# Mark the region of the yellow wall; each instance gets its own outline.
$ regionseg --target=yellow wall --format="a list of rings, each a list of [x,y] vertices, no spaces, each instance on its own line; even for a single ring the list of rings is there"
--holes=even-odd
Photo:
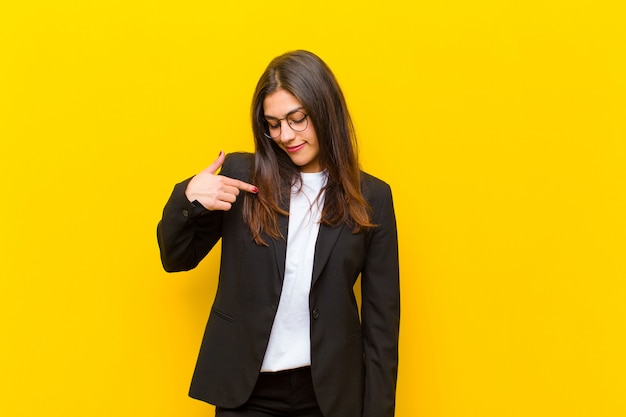
[[[626,416],[626,10],[624,1],[564,0],[388,1],[224,2],[197,0],[5,1],[0,10],[0,185],[2,214],[0,218],[0,416],[208,416],[212,408],[185,396],[215,286],[216,252],[193,272],[168,275],[161,270],[154,229],[173,184],[207,166],[220,151],[252,150],[248,118],[249,102],[258,76],[272,57],[292,48],[312,49],[327,61],[342,83],[360,135],[362,167],[393,185],[400,232],[403,310],[397,416],[462,417]]]

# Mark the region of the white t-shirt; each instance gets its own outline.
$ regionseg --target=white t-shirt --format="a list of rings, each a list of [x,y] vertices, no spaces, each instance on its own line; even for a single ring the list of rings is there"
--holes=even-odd
[[[292,187],[289,212],[289,225],[287,241],[285,272],[280,300],[261,370],[266,373],[306,366],[310,366],[310,319],[309,298],[312,276],[314,255],[324,198],[320,193],[327,180],[327,172],[323,171],[318,173],[302,173],[302,189],[296,186]]]

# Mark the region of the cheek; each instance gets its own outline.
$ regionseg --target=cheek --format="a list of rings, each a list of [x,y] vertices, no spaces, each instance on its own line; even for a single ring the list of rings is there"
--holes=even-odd
[[[319,148],[319,141],[317,136],[315,130],[313,130],[306,136],[308,136],[308,140],[310,144],[315,146],[315,147]]]
[[[319,154],[319,140],[318,142],[317,137],[314,136],[309,138],[309,143],[315,155]]]
[[[317,133],[313,125],[314,124],[309,124],[309,125],[305,132],[308,138],[316,143],[318,143]]]

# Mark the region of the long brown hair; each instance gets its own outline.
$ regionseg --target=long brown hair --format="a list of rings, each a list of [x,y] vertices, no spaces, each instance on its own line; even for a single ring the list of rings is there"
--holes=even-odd
[[[352,226],[354,234],[374,226],[370,220],[370,207],[362,196],[360,184],[360,170],[358,161],[356,136],[343,94],[330,68],[316,55],[307,51],[300,50],[286,53],[273,59],[258,81],[252,103],[252,124],[256,151],[251,181],[259,190],[258,194],[246,194],[243,215],[254,239],[257,244],[267,245],[260,235],[265,234],[273,239],[283,238],[278,223],[278,215],[288,215],[287,208],[290,187],[300,181],[299,169],[276,143],[264,135],[267,131],[263,104],[266,96],[280,89],[289,92],[301,102],[315,128],[320,147],[319,164],[328,171],[328,178],[324,191],[324,205],[321,218],[321,224],[332,226],[345,223]]]

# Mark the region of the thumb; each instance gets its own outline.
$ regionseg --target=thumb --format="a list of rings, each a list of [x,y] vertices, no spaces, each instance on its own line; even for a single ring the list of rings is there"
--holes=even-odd
[[[220,151],[220,152],[217,159],[210,165],[204,170],[212,174],[215,174],[222,165],[225,159],[225,155],[223,151]]]

